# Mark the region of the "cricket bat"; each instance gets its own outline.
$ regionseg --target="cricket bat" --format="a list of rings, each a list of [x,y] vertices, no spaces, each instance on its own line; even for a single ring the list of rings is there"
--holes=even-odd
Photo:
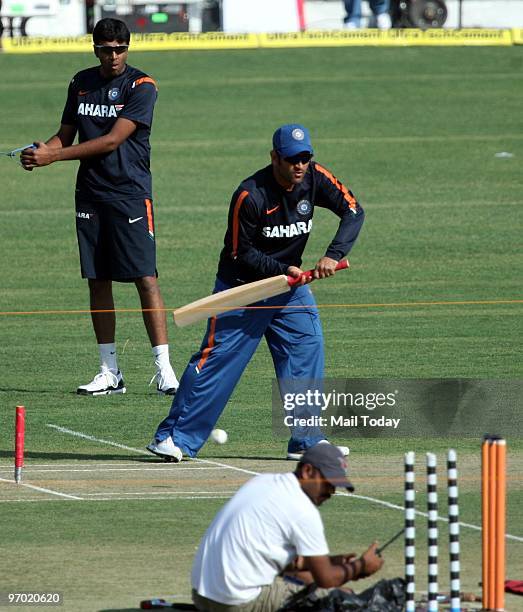
[[[311,278],[314,270],[304,271],[300,277],[296,278],[283,274],[239,286],[199,299],[178,309],[173,312],[175,323],[178,327],[184,327],[229,310],[242,307],[290,291],[293,286],[299,283],[301,277]],[[348,260],[341,260],[336,267],[336,271],[346,269],[350,266]]]

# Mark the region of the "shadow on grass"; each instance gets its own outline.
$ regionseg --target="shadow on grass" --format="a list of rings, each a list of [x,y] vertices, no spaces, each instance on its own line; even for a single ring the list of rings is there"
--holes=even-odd
[[[105,454],[101,455],[76,453],[72,452],[44,452],[26,451],[24,454],[25,459],[44,459],[52,461],[55,460],[80,460],[97,461],[101,460],[106,461],[131,461],[139,463],[155,463],[153,457],[129,455],[127,454]],[[0,458],[12,458],[14,454],[14,450],[0,450]]]
[[[78,394],[76,389],[69,389],[67,390],[55,388],[42,389],[30,388],[0,387],[0,393],[22,393],[32,395],[52,394],[58,396],[76,397],[80,401],[91,401],[94,399],[99,400],[89,395]],[[129,393],[129,389],[121,400],[138,399],[149,399],[152,401],[160,401],[165,400],[167,396],[158,394],[156,390],[151,390],[146,387],[146,389],[141,391],[133,388]],[[116,397],[112,394],[104,397]],[[169,396],[171,400],[172,402],[172,396]],[[120,395],[124,394],[116,394]]]
[[[146,455],[140,456],[128,454],[90,454],[70,452],[49,452],[25,451],[24,455],[25,459],[41,459],[53,461],[62,460],[110,461],[130,461],[138,463],[157,464],[171,463],[160,458]],[[223,455],[206,456],[199,458],[204,461],[223,460],[275,461],[287,461],[284,456],[271,457],[263,456],[249,456],[229,454]],[[0,459],[5,458],[13,458],[14,450],[0,450]],[[188,463],[192,461],[184,456],[183,463]],[[292,465],[292,461],[287,462]]]
[[[19,393],[39,395],[46,394],[50,394],[64,396],[64,395],[68,396],[72,394],[77,395],[75,390],[74,392],[68,391],[58,390],[54,388],[47,389],[25,388],[14,388],[0,387],[0,393]]]

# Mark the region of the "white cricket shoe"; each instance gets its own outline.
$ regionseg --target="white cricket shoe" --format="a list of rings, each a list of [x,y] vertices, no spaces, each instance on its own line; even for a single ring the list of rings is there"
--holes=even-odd
[[[101,370],[90,383],[77,387],[77,394],[82,395],[87,395],[96,396],[123,393],[127,392],[121,372],[119,370],[116,374],[109,370]]]
[[[148,384],[152,384],[156,379],[158,394],[165,395],[174,396],[179,386],[179,383],[172,367],[159,369]]]
[[[301,450],[296,452],[287,452],[287,460],[300,461],[305,451]],[[343,446],[337,446],[338,450],[342,453],[343,456],[347,457],[350,453],[349,447]],[[320,441],[319,440],[318,444],[330,444],[329,440],[324,439]]]
[[[146,446],[146,449],[152,453],[169,461],[177,463],[182,460],[183,454],[180,448],[174,445],[172,437],[169,437],[159,442],[155,438],[150,444]]]

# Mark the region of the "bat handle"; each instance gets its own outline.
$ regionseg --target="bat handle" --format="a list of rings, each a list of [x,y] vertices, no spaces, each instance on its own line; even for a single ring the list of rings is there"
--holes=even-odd
[[[288,286],[292,287],[298,284],[303,277],[308,279],[312,278],[313,273],[315,269],[311,269],[302,273],[301,275],[295,278],[288,275]],[[346,259],[342,259],[344,260],[339,261],[335,269],[337,271],[349,268],[349,261]]]

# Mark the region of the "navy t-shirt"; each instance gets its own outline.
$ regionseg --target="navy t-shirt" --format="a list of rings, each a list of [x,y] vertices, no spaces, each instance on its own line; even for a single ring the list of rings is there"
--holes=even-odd
[[[319,206],[330,210],[341,219],[337,231],[325,251],[325,255],[338,261],[350,251],[360,232],[364,219],[364,212],[352,192],[329,171],[317,162],[312,161],[302,182],[288,192],[275,181],[272,165],[267,166],[242,182],[233,195],[229,209],[228,226],[220,258],[217,275],[223,281],[231,285],[236,285],[286,273],[288,266],[301,266],[303,253],[313,225],[314,207]]]
[[[127,65],[124,72],[115,78],[107,79],[103,78],[98,67],[89,68],[76,74],[69,85],[68,95],[62,117],[62,124],[76,126],[80,143],[108,134],[119,117],[137,122],[137,129],[115,151],[102,155],[81,160],[77,177],[76,190],[77,196],[83,199],[99,201],[130,198],[152,198],[152,185],[150,169],[150,146],[149,142],[154,106],[157,96],[157,88],[154,80],[141,71]]]

